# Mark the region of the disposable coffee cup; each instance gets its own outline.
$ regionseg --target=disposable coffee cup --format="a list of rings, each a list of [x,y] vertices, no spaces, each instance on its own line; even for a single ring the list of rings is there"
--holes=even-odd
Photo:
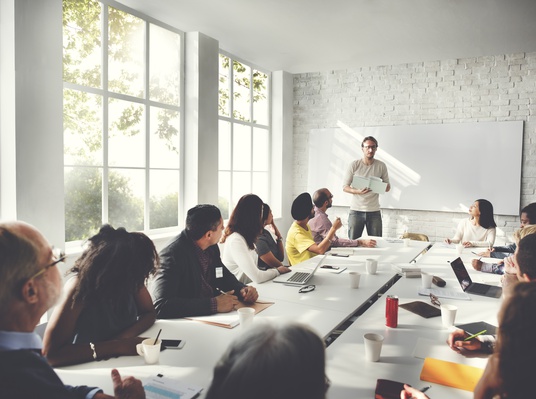
[[[457,307],[453,305],[443,304],[440,306],[441,310],[442,323],[444,327],[449,328],[453,327],[455,322],[455,319],[457,311]]]
[[[239,308],[237,311],[239,316],[239,320],[242,330],[248,329],[252,324],[255,313],[254,309],[250,307],[242,307],[244,308]]]
[[[422,272],[421,273],[421,286],[426,289],[431,288],[433,277],[433,275],[428,273]]]
[[[456,246],[456,250],[459,255],[461,255],[463,252],[464,247],[462,243],[458,243]]]
[[[155,338],[149,338],[144,340],[139,344],[136,345],[136,350],[139,355],[144,357],[146,364],[154,364],[158,362],[160,353],[161,345],[161,340],[156,341],[155,345]]]
[[[366,259],[366,269],[367,273],[372,275],[376,274],[378,265],[377,261],[374,259]]]
[[[364,334],[365,356],[366,360],[373,362],[378,362],[380,358],[381,351],[382,345],[384,338],[382,335],[373,333]]]
[[[410,239],[408,238],[404,238],[403,240],[404,244],[404,247],[410,247]]]
[[[356,272],[349,272],[350,283],[350,287],[354,289],[358,288],[359,287],[360,279],[360,273]]]

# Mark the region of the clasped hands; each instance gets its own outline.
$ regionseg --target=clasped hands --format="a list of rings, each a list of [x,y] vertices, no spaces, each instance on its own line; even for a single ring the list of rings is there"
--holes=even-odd
[[[219,313],[226,313],[234,310],[236,306],[240,303],[237,296],[232,294],[234,294],[234,290],[231,290],[216,297],[217,311]],[[258,293],[255,287],[249,286],[244,286],[240,291],[244,302],[249,303],[254,303],[258,298]]]

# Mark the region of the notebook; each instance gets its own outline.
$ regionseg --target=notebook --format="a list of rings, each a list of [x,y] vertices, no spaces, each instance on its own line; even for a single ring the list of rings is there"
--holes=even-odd
[[[487,285],[489,284],[476,283],[472,282],[468,272],[460,257],[459,257],[454,260],[450,264],[459,282],[461,287],[464,292],[473,294],[478,295],[491,297],[498,298],[502,295],[502,288],[497,286]]]
[[[318,268],[324,261],[327,255],[328,254],[324,254],[319,260],[313,270],[303,268],[301,269],[292,270],[291,272],[281,275],[271,280],[276,283],[281,283],[291,285],[303,285],[307,284],[314,274]]]

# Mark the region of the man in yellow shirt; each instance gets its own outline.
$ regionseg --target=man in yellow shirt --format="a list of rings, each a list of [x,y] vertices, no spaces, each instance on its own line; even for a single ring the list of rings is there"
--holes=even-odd
[[[315,243],[310,229],[308,225],[309,220],[315,217],[313,202],[309,193],[301,193],[293,202],[291,209],[291,213],[294,220],[287,234],[286,243],[286,250],[290,265],[295,265],[313,257],[319,254],[323,254],[328,251],[336,232],[342,225],[341,219],[336,219],[325,238],[318,244]]]

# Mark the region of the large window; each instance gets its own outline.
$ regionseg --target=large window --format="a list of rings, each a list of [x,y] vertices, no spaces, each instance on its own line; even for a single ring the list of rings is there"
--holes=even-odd
[[[181,82],[182,78],[181,33],[147,18],[112,6],[113,2],[90,0],[63,0],[64,141],[66,241],[82,240],[95,233],[102,223],[107,223],[130,230],[146,231],[178,226],[179,195],[181,162]]]
[[[252,193],[259,195],[264,201],[269,202],[269,182],[270,158],[271,146],[270,134],[269,75],[230,56],[220,53],[219,78],[219,205],[224,218],[228,218],[234,206],[242,195]]]

